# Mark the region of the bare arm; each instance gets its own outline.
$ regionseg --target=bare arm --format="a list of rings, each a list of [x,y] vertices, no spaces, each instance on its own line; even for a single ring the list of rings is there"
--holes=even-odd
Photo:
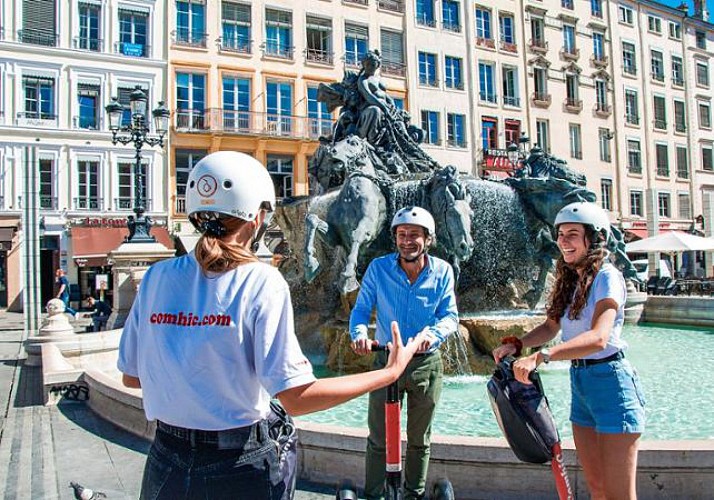
[[[131,376],[126,374],[122,374],[122,381],[123,385],[129,388],[133,388],[136,389],[141,388],[141,383],[139,378]]]
[[[56,296],[58,298],[61,296],[64,291],[66,287],[67,286],[63,283],[62,283]]]
[[[540,325],[530,331],[520,339],[524,347],[533,347],[545,344],[556,336],[560,329],[560,324],[556,321],[549,318]],[[494,359],[498,363],[502,358],[516,353],[516,347],[512,344],[504,344],[493,350]]]
[[[364,373],[323,379],[308,384],[285,390],[276,395],[287,411],[294,416],[306,414],[331,408],[368,392],[382,388],[397,380],[416,351],[422,340],[423,334],[409,340],[406,346],[402,344],[401,337],[397,323],[392,322],[392,338],[387,365],[382,369]]]

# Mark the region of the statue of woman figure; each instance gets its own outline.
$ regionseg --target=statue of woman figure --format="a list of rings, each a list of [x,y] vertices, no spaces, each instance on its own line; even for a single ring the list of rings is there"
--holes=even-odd
[[[381,65],[380,52],[376,49],[366,52],[361,61],[362,68],[358,76],[357,89],[367,105],[360,111],[357,133],[360,137],[365,138],[374,146],[378,146],[384,132],[382,117],[388,117],[390,122],[398,126],[399,122],[403,123],[399,116],[399,111],[393,100],[386,92],[386,88],[376,73]]]

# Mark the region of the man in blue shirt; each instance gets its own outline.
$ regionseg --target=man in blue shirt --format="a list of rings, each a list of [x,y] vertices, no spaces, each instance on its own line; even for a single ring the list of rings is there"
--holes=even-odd
[[[70,297],[69,282],[67,278],[64,270],[60,268],[56,270],[56,284],[59,286],[56,298],[62,300],[65,305],[65,312],[72,315],[74,317],[76,317],[76,311],[70,307]]]
[[[454,289],[454,279],[452,267],[442,260],[427,254],[428,247],[434,242],[435,224],[430,213],[419,207],[406,207],[395,213],[391,226],[396,242],[397,252],[372,260],[362,280],[360,291],[350,319],[350,331],[353,351],[363,356],[370,352],[372,343],[367,334],[372,310],[377,308],[375,341],[385,345],[391,338],[390,322],[398,321],[404,342],[424,330],[426,338],[398,381],[400,398],[407,394],[407,446],[405,467],[405,499],[416,499],[424,497],[430,450],[431,426],[442,386],[443,368],[439,347],[451,333],[458,329],[458,317]],[[367,499],[379,499],[383,494],[385,475],[385,423],[384,408],[386,388],[370,393],[368,415],[369,433],[366,457],[365,495]],[[382,368],[386,362],[386,355],[380,351],[375,357],[374,368]]]
[[[87,306],[93,311],[86,317],[91,317],[93,324],[93,332],[98,332],[103,330],[112,312],[111,308],[108,304],[101,300],[96,300],[91,294],[86,297]]]

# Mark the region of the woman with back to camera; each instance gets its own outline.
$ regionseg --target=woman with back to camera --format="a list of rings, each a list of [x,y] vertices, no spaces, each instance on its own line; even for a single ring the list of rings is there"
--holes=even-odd
[[[295,485],[297,437],[289,415],[299,415],[326,409],[397,380],[421,342],[421,335],[403,346],[396,323],[392,325],[393,344],[387,366],[381,371],[317,380],[296,339],[289,289],[279,270],[260,262],[253,253],[266,228],[276,204],[272,179],[262,164],[246,154],[220,151],[203,158],[190,172],[187,188],[187,211],[190,220],[202,235],[192,253],[155,264],[147,271],[126,323],[120,345],[118,366],[126,386],[143,389],[143,401],[147,420],[157,420],[156,436],[147,458],[141,490],[141,499],[291,499]],[[283,406],[270,401],[275,396]]]
[[[538,365],[555,360],[571,360],[570,375],[572,396],[570,417],[577,454],[585,475],[592,499],[635,499],[638,444],[645,425],[644,400],[638,377],[623,353],[628,344],[621,338],[626,290],[623,276],[607,259],[608,252],[605,248],[610,226],[608,215],[594,203],[580,202],[568,205],[559,211],[554,224],[557,232],[557,242],[561,255],[557,262],[554,286],[548,303],[546,321],[519,339],[511,337],[492,352],[496,361],[508,355],[520,355],[521,348],[540,346],[551,340],[562,330],[562,342],[551,348],[546,348],[517,360],[514,364],[514,374],[520,382],[529,383],[528,376]]]

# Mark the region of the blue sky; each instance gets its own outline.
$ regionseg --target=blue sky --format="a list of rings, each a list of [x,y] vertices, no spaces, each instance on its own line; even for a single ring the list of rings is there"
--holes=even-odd
[[[654,0],[660,3],[673,7],[677,7],[681,4],[681,0]],[[714,12],[714,0],[707,0],[707,4],[710,15]],[[693,4],[692,0],[686,0],[686,2],[690,7],[690,11],[689,9],[690,15],[693,11]],[[711,15],[710,18],[711,21]]]

